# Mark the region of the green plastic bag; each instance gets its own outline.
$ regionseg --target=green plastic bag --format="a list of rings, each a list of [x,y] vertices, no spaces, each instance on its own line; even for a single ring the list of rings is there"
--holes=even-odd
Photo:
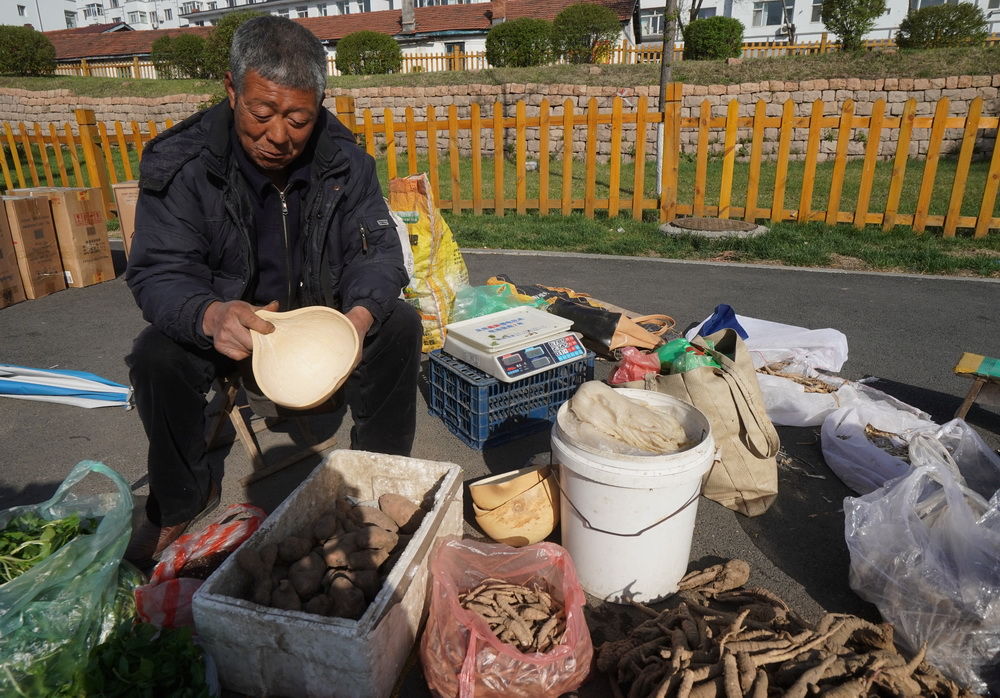
[[[526,306],[544,309],[548,302],[545,298],[535,298],[530,301],[526,301],[512,293],[509,285],[488,285],[478,286],[464,286],[457,291],[452,309],[451,318],[452,322],[474,318],[516,307]]]
[[[132,498],[128,482],[105,464],[83,460],[73,468],[51,499],[40,504],[16,507],[0,512],[0,529],[15,516],[31,511],[48,521],[76,514],[100,519],[94,533],[78,536],[16,578],[0,586],[0,696],[70,696],[76,677],[86,667],[90,651],[108,630],[107,616],[114,613],[119,579],[119,567],[131,533]],[[114,492],[92,496],[78,496],[70,490],[90,473],[104,475],[115,485]]]
[[[661,363],[661,372],[667,374],[678,374],[703,366],[719,367],[718,363],[710,356],[701,351],[684,338],[677,338],[659,347],[656,351]],[[714,348],[713,343],[705,341],[710,348]]]

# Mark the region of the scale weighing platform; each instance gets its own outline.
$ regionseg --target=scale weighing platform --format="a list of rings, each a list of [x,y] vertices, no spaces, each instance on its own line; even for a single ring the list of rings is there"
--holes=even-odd
[[[510,309],[447,325],[443,351],[504,382],[513,382],[585,357],[587,353],[577,334],[570,331],[571,321],[531,307]]]

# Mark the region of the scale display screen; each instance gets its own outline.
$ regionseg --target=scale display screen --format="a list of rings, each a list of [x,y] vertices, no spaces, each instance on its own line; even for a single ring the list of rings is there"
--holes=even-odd
[[[515,379],[526,376],[565,362],[570,361],[583,357],[586,351],[575,335],[568,335],[499,355],[495,359],[506,379]]]

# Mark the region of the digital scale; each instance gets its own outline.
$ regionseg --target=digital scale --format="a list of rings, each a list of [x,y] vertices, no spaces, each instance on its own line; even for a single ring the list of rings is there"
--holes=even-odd
[[[587,354],[578,334],[570,331],[571,321],[531,307],[510,309],[454,323],[448,324],[443,351],[505,382],[513,382],[582,358]]]

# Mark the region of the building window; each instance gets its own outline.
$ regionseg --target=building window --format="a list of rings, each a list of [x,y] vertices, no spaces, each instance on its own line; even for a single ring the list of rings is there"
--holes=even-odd
[[[118,8],[120,5],[120,0],[111,0],[110,5],[112,9]]]
[[[136,11],[128,13],[128,19],[130,23],[135,24],[145,24],[148,20],[148,16],[146,12]]]
[[[388,10],[394,10],[394,0],[388,0]]]
[[[111,22],[115,24],[118,24],[122,22],[122,18],[120,17],[111,17]]]
[[[229,8],[235,7],[235,0],[227,0],[227,7],[231,7]]]
[[[996,9],[1000,8],[1000,0],[989,0],[988,5],[988,9]]]
[[[172,19],[172,9],[165,9],[164,12],[164,20],[167,21],[171,21]]]
[[[822,5],[822,0],[814,0],[811,10],[811,22],[816,23],[821,23]]]
[[[213,10],[217,9],[217,5],[218,3],[214,1],[208,3],[208,8],[209,10]]]
[[[328,16],[328,7],[326,3],[322,3],[318,6],[319,16]]]
[[[704,7],[699,9],[697,16],[697,19],[704,19],[716,16],[716,7],[710,7],[704,8]]]
[[[337,2],[338,12],[341,15],[345,15],[350,14],[350,3],[347,1],[341,1]]]
[[[641,30],[643,41],[651,37],[662,36],[664,28],[664,13],[662,9],[650,9],[648,10],[641,10],[640,19]]]
[[[24,5],[17,5],[17,9],[18,15],[22,17],[26,16],[26,6]]]
[[[187,14],[200,11],[201,9],[201,3],[197,1],[191,0],[193,1],[184,2],[182,6],[182,14]]]
[[[72,11],[65,11],[64,16],[67,29],[68,28],[75,28],[77,25],[77,21],[76,12]]]
[[[358,0],[358,12],[371,12],[371,4],[370,0]]]
[[[104,15],[103,6],[99,4],[89,4],[84,7],[84,18],[97,18]]]
[[[296,8],[297,18],[304,18],[308,16],[308,6],[300,6]]]
[[[754,2],[752,24],[754,26],[767,26],[780,25],[784,23],[790,23],[792,19],[792,7],[783,10],[783,4],[782,0],[764,0],[762,1]]]
[[[289,18],[289,11],[286,7],[285,9],[279,9],[275,10],[275,15],[279,17],[285,18]]]
[[[918,5],[920,10],[927,7],[935,6],[945,4],[957,4],[959,0],[919,0]],[[992,8],[995,6],[991,3],[989,7]]]

